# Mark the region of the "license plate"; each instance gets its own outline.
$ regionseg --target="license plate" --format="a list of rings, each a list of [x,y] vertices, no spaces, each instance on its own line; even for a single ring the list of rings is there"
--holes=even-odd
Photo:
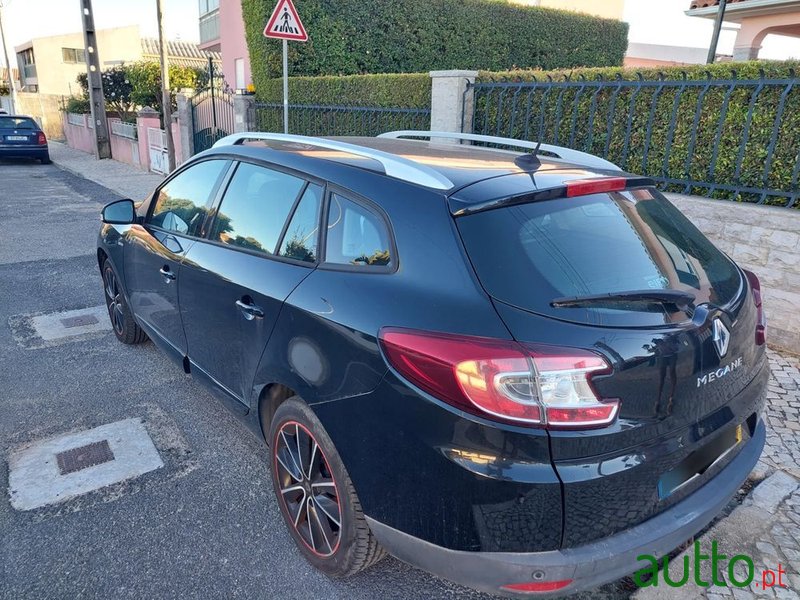
[[[5,137],[7,141],[28,141],[28,136],[10,135]]]

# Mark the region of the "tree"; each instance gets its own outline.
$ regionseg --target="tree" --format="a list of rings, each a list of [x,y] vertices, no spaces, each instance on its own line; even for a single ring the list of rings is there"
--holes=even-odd
[[[130,122],[134,120],[135,103],[132,96],[133,88],[128,76],[128,67],[124,65],[118,65],[105,70],[101,73],[106,104],[111,110],[116,111],[122,120]],[[86,96],[88,92],[87,73],[80,73],[77,79]]]
[[[7,83],[5,82],[0,82],[0,96],[5,96],[10,95],[10,89]]]
[[[140,106],[149,106],[162,113],[161,84],[160,67],[158,63],[142,61],[128,65],[128,76],[133,87],[132,98],[135,103]],[[175,94],[182,89],[187,88],[196,89],[199,79],[199,69],[174,65],[169,65],[169,72],[170,86],[172,94],[173,108],[177,108]]]

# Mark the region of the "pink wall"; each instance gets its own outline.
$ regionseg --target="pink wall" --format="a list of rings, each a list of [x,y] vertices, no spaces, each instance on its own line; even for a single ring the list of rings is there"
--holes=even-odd
[[[88,153],[95,154],[94,131],[88,128],[87,120],[92,118],[90,115],[84,115],[84,126],[73,125],[68,122],[66,112],[64,115],[64,132],[68,146]]]
[[[231,88],[236,89],[235,59],[244,58],[244,68],[245,86],[252,83],[250,62],[245,34],[245,30],[242,12],[241,0],[220,0],[220,41],[224,74],[225,80]]]
[[[176,163],[176,167],[181,165],[182,163],[181,157],[183,157],[181,140],[179,123],[177,121],[173,121],[172,126],[172,131],[175,154]]]
[[[111,123],[117,119],[109,119],[109,129],[112,159],[129,164],[141,168],[138,141],[130,138],[116,135],[111,131]]]

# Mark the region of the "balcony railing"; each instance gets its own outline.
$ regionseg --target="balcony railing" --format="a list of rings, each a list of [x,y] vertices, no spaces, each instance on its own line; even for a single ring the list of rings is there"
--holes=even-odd
[[[219,11],[216,10],[202,16],[199,21],[199,32],[200,44],[204,44],[219,39],[220,35],[220,26]]]
[[[37,74],[36,65],[34,64],[23,65],[23,75],[25,79],[32,78],[36,78]]]

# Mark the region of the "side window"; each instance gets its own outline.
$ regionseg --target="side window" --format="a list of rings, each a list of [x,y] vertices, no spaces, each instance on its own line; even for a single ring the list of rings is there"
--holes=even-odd
[[[201,162],[187,169],[172,179],[159,190],[157,199],[148,223],[154,226],[177,233],[195,236],[201,235],[201,228],[208,213],[213,195],[224,171],[230,162],[222,160],[211,160]]]
[[[274,253],[282,230],[296,200],[306,181],[288,174],[247,163],[240,163],[223,197],[212,227],[210,239],[229,245],[270,254]]]
[[[323,189],[320,185],[309,184],[300,201],[289,224],[283,239],[279,253],[280,256],[313,263],[317,258],[317,243],[319,227],[319,215]]]
[[[333,264],[368,267],[375,266],[386,266],[392,263],[390,237],[385,221],[372,211],[363,206],[334,193],[331,197],[328,219],[325,262]]]

